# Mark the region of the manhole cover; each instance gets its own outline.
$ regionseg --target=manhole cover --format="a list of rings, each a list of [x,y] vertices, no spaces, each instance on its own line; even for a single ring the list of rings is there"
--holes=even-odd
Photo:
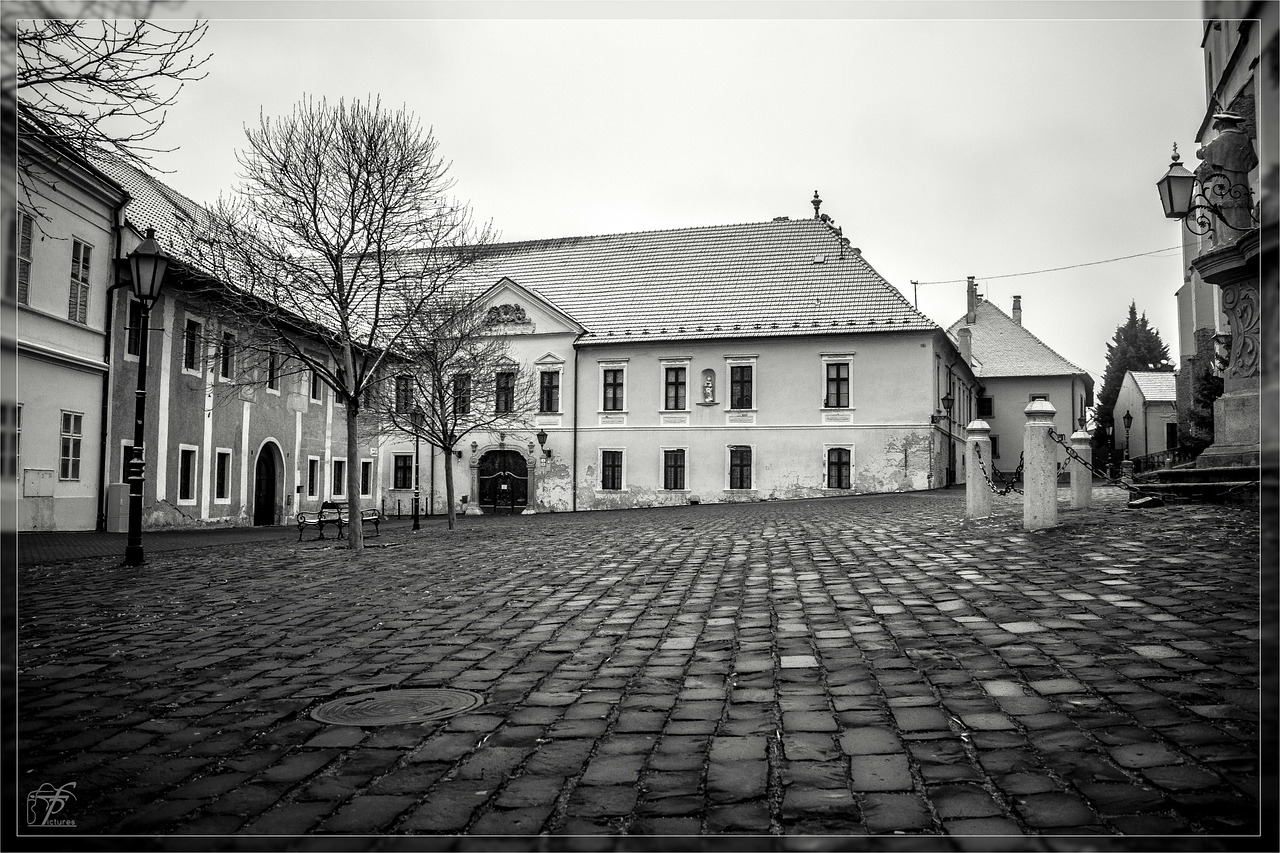
[[[482,696],[469,691],[445,688],[426,688],[413,690],[381,691],[359,694],[328,702],[312,711],[311,717],[320,722],[343,725],[370,726],[434,721],[452,716],[474,708],[482,703]]]

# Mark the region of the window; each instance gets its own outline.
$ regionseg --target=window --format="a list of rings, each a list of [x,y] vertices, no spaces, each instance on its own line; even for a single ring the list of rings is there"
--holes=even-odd
[[[1038,400],[1049,401],[1049,395],[1046,393],[1033,393],[1029,395],[1029,402],[1033,402]]]
[[[602,378],[603,398],[602,407],[604,411],[622,411],[624,407],[624,368],[607,368],[602,371]]]
[[[752,489],[752,448],[748,446],[730,446],[729,451],[729,489]]]
[[[558,413],[560,409],[560,371],[542,371],[540,375],[539,392],[539,413]]]
[[[407,414],[413,410],[413,392],[412,377],[405,375],[397,375],[395,379],[395,390],[394,411],[399,414]]]
[[[826,487],[830,489],[851,489],[851,451],[847,448],[830,448],[827,455],[827,482]]]
[[[128,312],[126,332],[126,354],[135,357],[140,356],[141,344],[141,330],[143,323],[141,302],[135,299],[128,299]]]
[[[267,386],[269,390],[279,391],[279,379],[280,361],[279,354],[274,350],[269,350],[267,356]]]
[[[217,502],[229,502],[230,494],[230,474],[231,454],[229,450],[218,449],[216,453],[215,460],[214,497]]]
[[[361,460],[361,481],[360,492],[362,497],[369,497],[372,493],[372,461]]]
[[[393,456],[393,484],[392,488],[400,490],[413,489],[413,456],[406,454]]]
[[[991,454],[993,459],[1000,458],[999,445],[999,440],[997,436],[991,434],[990,438],[991,446]]]
[[[978,406],[977,417],[984,418],[993,417],[993,398],[989,396],[980,396],[978,400]]]
[[[82,423],[83,415],[79,413],[63,411],[61,417],[60,472],[60,480],[79,480],[80,474]]]
[[[202,324],[192,319],[187,319],[183,342],[183,366],[184,370],[197,371],[200,367],[200,343],[202,336]]]
[[[623,452],[619,450],[601,450],[601,490],[623,490]]]
[[[0,406],[0,478],[9,479],[17,479],[20,471],[20,450],[22,405],[4,401]]]
[[[494,410],[496,414],[507,414],[513,412],[514,404],[515,372],[503,371],[495,374],[495,401]]]
[[[342,459],[335,459],[332,463],[332,470],[331,493],[334,498],[345,497],[346,481],[346,460]]]
[[[753,405],[753,367],[749,365],[732,365],[730,369],[730,409],[751,409]]]
[[[235,368],[235,353],[236,343],[235,334],[228,332],[224,332],[221,337],[219,364],[219,374],[222,379],[231,379]]]
[[[453,403],[455,415],[465,415],[470,413],[470,397],[471,379],[469,374],[459,374],[453,377]]]
[[[180,446],[179,453],[179,479],[178,498],[179,502],[195,502],[195,490],[197,471],[197,449],[188,447]]]
[[[663,488],[668,491],[685,489],[685,449],[680,449],[663,450]]]
[[[848,408],[850,404],[850,365],[846,362],[834,362],[826,364],[826,389],[825,408]]]
[[[317,402],[321,400],[322,390],[322,380],[320,374],[314,369],[310,370],[309,389],[309,396],[311,400]]]
[[[25,212],[19,210],[16,223],[18,234],[16,240],[11,239],[10,244],[11,249],[16,245],[16,280],[6,287],[6,297],[15,298],[20,303],[29,304],[30,273],[32,264],[32,250],[34,223],[33,217]],[[8,269],[15,269],[10,266],[6,271],[6,279],[8,276]]]
[[[87,312],[90,281],[90,263],[92,247],[73,238],[68,311],[69,319],[82,324],[87,323]]]
[[[1179,446],[1178,427],[1177,423],[1165,423],[1165,441],[1167,450],[1171,450],[1175,449]]]
[[[318,496],[318,488],[320,465],[320,460],[316,457],[309,457],[308,462],[307,491],[307,497],[314,498]]]
[[[687,372],[685,367],[666,367],[665,372],[665,410],[684,410],[686,405]]]

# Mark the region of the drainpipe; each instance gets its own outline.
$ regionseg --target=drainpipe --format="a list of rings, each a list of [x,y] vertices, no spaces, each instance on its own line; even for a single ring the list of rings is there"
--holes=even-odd
[[[428,509],[427,514],[429,518],[433,516],[434,498],[436,483],[435,456],[435,449],[434,445],[429,445],[429,463],[430,467],[429,476],[429,482]],[[445,464],[449,464],[449,460],[452,454],[446,451],[443,455],[445,460]]]
[[[579,378],[579,344],[576,339],[573,344],[574,352],[574,397],[572,433],[571,499],[571,512],[577,512],[578,458],[578,438]]]
[[[122,233],[121,214],[131,197],[126,193],[123,200],[112,209],[112,226],[114,242],[112,267],[117,280],[110,285],[107,294],[104,330],[104,362],[109,369],[103,374],[99,453],[100,464],[98,488],[98,508],[95,529],[100,532],[105,530],[108,472],[110,459],[108,450],[109,444],[112,367],[111,363],[113,336],[113,310],[116,290],[120,285],[120,264],[122,248]]]

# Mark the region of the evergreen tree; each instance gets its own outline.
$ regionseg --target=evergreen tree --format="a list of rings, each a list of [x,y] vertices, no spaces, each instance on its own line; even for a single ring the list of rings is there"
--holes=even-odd
[[[1095,448],[1109,447],[1106,431],[1107,425],[1112,427],[1116,447],[1123,447],[1123,425],[1115,415],[1114,408],[1126,371],[1174,371],[1174,366],[1170,359],[1167,347],[1161,340],[1158,330],[1149,325],[1145,313],[1138,315],[1135,302],[1130,303],[1127,321],[1117,328],[1112,342],[1107,344],[1107,365],[1101,390],[1098,394],[1095,420],[1100,428],[1095,432],[1093,440]]]

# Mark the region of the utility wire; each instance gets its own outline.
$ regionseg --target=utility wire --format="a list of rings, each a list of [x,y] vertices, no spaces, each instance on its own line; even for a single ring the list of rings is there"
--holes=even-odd
[[[1114,258],[1053,268],[992,276],[974,276],[975,281],[985,281],[1038,274],[1104,264],[1156,254],[1174,249],[1181,249],[1181,245],[1156,250]],[[934,281],[913,281],[913,285],[925,285],[959,283],[966,283],[968,278]]]

